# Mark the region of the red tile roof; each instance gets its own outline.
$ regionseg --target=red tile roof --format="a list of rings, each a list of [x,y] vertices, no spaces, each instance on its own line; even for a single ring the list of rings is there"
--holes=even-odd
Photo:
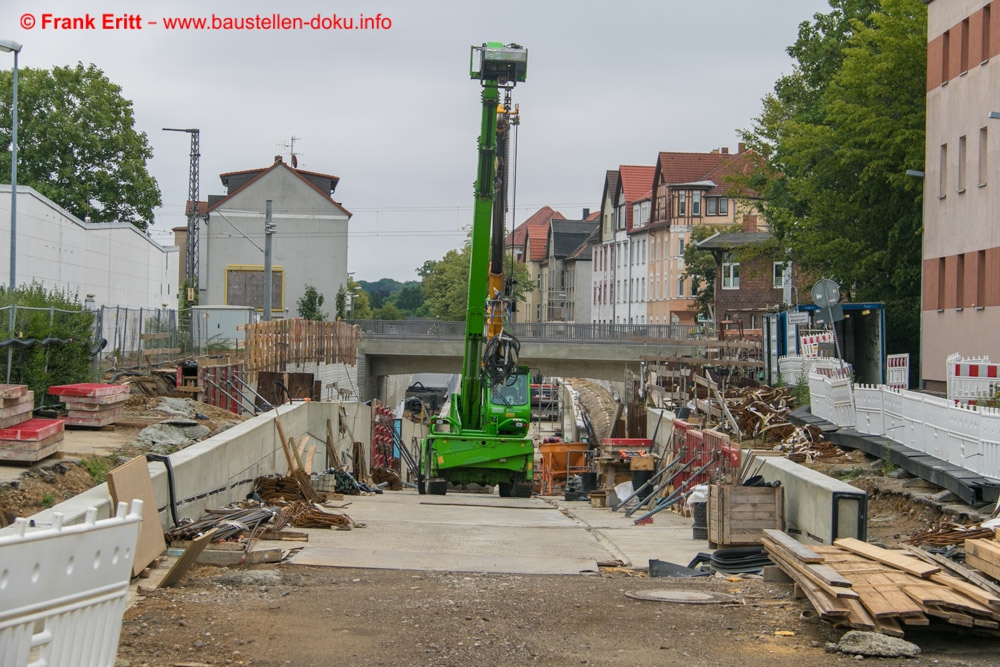
[[[592,212],[587,216],[586,220],[591,221],[597,220],[599,219],[601,215],[601,210],[597,210]]]
[[[547,255],[547,242],[549,223],[553,219],[562,220],[566,219],[562,214],[548,206],[544,206],[523,222],[507,235],[506,241],[507,247],[524,247],[526,239],[530,239],[530,261],[543,261]]]
[[[633,226],[632,213],[632,204],[643,199],[645,194],[650,191],[653,181],[653,177],[656,167],[649,166],[621,165],[619,169],[619,188],[624,194],[626,205],[626,227],[630,232]]]

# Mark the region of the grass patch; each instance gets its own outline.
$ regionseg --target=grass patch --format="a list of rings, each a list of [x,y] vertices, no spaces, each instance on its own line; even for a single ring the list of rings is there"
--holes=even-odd
[[[55,503],[55,499],[53,493],[46,493],[40,498],[40,503],[43,507],[47,508],[51,508]]]
[[[104,459],[94,457],[92,458],[81,460],[81,466],[88,472],[95,484],[101,484],[105,482],[107,474],[110,469],[108,462]]]

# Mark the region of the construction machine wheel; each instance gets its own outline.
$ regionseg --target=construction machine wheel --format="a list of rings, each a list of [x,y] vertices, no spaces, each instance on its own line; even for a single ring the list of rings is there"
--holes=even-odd
[[[448,484],[447,480],[439,479],[433,479],[425,481],[426,491],[427,495],[438,495],[442,496],[446,495]]]
[[[502,498],[508,498],[513,496],[514,484],[507,482],[501,482],[497,484],[499,496]]]
[[[423,495],[426,493],[425,481],[423,475],[417,475],[416,483],[418,494]]]
[[[532,484],[529,482],[519,482],[514,485],[513,492],[513,497],[520,498],[530,498],[532,495]]]

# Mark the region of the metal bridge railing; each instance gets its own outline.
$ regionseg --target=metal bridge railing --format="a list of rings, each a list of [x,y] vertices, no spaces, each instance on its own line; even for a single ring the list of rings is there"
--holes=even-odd
[[[509,323],[505,328],[522,341],[563,341],[603,343],[618,341],[627,342],[639,339],[674,340],[687,340],[705,337],[700,328],[688,325],[652,325],[544,322],[546,323]],[[460,321],[416,320],[352,320],[351,323],[359,326],[362,337],[374,338],[421,339],[434,340],[460,340],[464,337],[465,323]]]

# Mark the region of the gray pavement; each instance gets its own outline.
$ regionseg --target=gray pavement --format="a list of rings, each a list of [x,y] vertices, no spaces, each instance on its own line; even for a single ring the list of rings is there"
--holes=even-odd
[[[310,540],[289,562],[293,565],[313,565],[386,569],[533,574],[573,574],[598,572],[598,563],[621,561],[627,567],[645,567],[652,558],[688,565],[698,551],[707,551],[707,542],[691,540],[691,520],[665,511],[655,516],[653,525],[635,526],[632,521],[606,508],[593,508],[585,502],[568,502],[551,498],[514,499],[482,494],[450,494],[446,496],[422,496],[411,490],[374,496],[349,497],[341,504],[354,521],[367,525],[350,531],[309,530]]]

